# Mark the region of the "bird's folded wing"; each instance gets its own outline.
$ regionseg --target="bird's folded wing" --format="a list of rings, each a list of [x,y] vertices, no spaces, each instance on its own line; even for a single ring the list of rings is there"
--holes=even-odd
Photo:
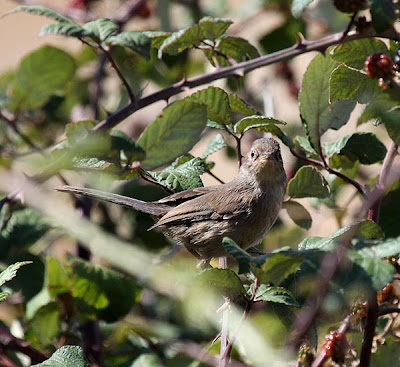
[[[163,203],[173,204],[180,201],[185,201],[208,193],[211,191],[217,190],[220,185],[215,186],[201,187],[183,191],[179,192],[158,200],[159,203]]]

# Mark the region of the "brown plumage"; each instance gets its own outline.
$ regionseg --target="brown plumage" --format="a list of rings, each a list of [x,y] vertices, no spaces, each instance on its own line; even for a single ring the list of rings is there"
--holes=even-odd
[[[115,194],[89,189],[64,186],[58,191],[69,192],[121,205],[153,215],[159,219],[150,229],[159,228],[168,236],[178,243],[185,246],[189,251],[197,257],[207,260],[211,258],[225,255],[221,240],[226,236],[231,238],[245,249],[260,242],[277,218],[284,196],[286,184],[286,177],[278,144],[272,137],[255,140],[235,179],[228,183],[220,185],[197,188],[180,192],[164,198],[156,202],[146,202]]]

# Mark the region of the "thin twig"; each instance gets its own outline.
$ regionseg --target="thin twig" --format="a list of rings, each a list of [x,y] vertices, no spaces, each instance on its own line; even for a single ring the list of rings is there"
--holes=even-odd
[[[223,311],[222,318],[220,338],[220,357],[218,367],[227,367],[229,363],[230,355],[228,348],[229,341],[228,340],[229,326],[230,300],[228,297],[224,297],[224,305],[225,307]],[[219,258],[219,268],[223,269],[227,269],[227,256],[223,256]]]
[[[207,169],[206,172],[208,174],[220,183],[223,184],[224,184],[224,181],[222,180],[213,173],[212,172],[211,170]]]
[[[172,96],[177,94],[183,91],[221,79],[236,75],[241,75],[264,66],[291,59],[302,54],[313,51],[324,50],[330,46],[342,42],[347,42],[359,39],[377,37],[393,39],[397,39],[397,33],[392,31],[379,34],[363,34],[354,32],[341,39],[343,32],[341,32],[313,41],[302,40],[289,48],[223,68],[219,68],[212,72],[183,80],[168,87],[138,100],[136,105],[131,104],[117,111],[109,116],[94,127],[94,130],[110,129],[118,124],[136,111],[161,100],[167,100]]]
[[[385,307],[380,309],[378,313],[379,316],[381,316],[394,313],[400,313],[400,307],[396,307],[395,306],[391,307]]]
[[[379,307],[377,301],[375,294],[368,302],[366,322],[364,330],[364,336],[360,356],[360,362],[359,367],[370,367],[370,361],[371,357],[373,340],[375,335],[375,331],[377,323],[377,320],[379,316]]]

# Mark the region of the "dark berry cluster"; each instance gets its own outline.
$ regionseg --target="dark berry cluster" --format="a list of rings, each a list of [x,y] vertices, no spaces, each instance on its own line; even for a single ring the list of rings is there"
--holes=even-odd
[[[354,13],[358,11],[367,9],[369,6],[369,1],[367,0],[334,0],[334,5],[336,8],[338,10],[345,13]]]
[[[382,53],[376,53],[369,56],[368,57],[365,62],[365,70],[366,74],[372,78],[387,78],[391,76],[393,72],[393,63],[390,57]]]

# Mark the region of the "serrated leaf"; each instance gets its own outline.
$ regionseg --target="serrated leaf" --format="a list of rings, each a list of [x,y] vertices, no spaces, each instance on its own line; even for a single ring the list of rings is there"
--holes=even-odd
[[[315,0],[293,0],[291,10],[294,17],[299,17],[307,6]]]
[[[196,157],[182,164],[178,165],[174,165],[170,166],[163,170],[158,172],[146,172],[153,178],[164,186],[168,187],[174,191],[179,191],[191,189],[203,186],[200,176],[206,171],[207,167],[203,159]]]
[[[108,37],[119,29],[118,25],[110,19],[100,18],[93,21],[86,23],[83,27],[84,31],[83,35],[91,38],[97,41],[101,41],[101,42],[105,41]]]
[[[83,301],[89,306],[93,307],[98,318],[107,322],[114,322],[126,315],[137,301],[141,289],[135,282],[112,270],[101,266],[78,260],[71,261],[73,282],[72,291],[73,296]]]
[[[74,37],[78,38],[83,36],[84,30],[79,24],[67,22],[60,22],[58,23],[54,23],[43,26],[39,34],[41,36],[49,34],[60,35],[62,35],[68,37]]]
[[[356,242],[355,248],[356,248],[358,254],[365,257],[367,256],[372,257],[383,259],[388,257],[397,256],[400,252],[400,236],[395,238],[390,238],[382,241],[364,240],[362,239]]]
[[[370,9],[372,20],[372,24],[377,32],[383,32],[387,30],[392,26],[396,19],[396,6],[392,0],[370,0]]]
[[[249,104],[245,101],[235,94],[229,93],[228,95],[230,107],[233,112],[237,112],[247,116],[256,115],[260,115],[260,113]]]
[[[48,46],[44,46],[31,53],[22,60],[17,70],[14,83],[11,89],[11,110],[18,110],[22,108],[31,109],[39,108],[45,104],[53,94],[63,89],[73,76],[76,68],[74,60],[69,54],[64,51],[54,47]]]
[[[384,42],[375,38],[367,38],[340,44],[334,47],[330,54],[333,59],[339,63],[343,63],[349,67],[360,70],[364,70],[365,62],[368,56],[375,53],[383,53],[389,55],[388,48]]]
[[[171,36],[171,32],[157,31],[143,31],[142,33],[149,38],[150,38],[151,42],[151,47],[155,48],[159,48],[165,40],[166,39]]]
[[[272,284],[278,286],[291,275],[298,271],[303,261],[303,257],[302,256],[283,254],[285,253],[274,253],[267,257],[265,262],[260,266],[261,271],[258,275],[260,282],[266,284]]]
[[[77,143],[81,141],[86,138],[89,134],[91,130],[96,124],[96,122],[91,120],[80,120],[82,121],[72,122],[67,124],[65,130],[65,134],[68,140],[71,144]]]
[[[249,116],[245,117],[237,122],[234,126],[234,133],[244,133],[251,129],[259,129],[268,132],[272,132],[276,131],[276,124],[282,125],[286,125],[286,122],[269,117],[256,115],[254,116]]]
[[[209,143],[206,150],[201,156],[202,160],[207,158],[214,153],[226,147],[227,145],[222,135],[220,134],[216,134],[209,142]]]
[[[0,258],[4,259],[8,256],[8,251],[11,247],[15,249],[30,246],[43,236],[49,230],[49,225],[39,214],[39,213],[29,208],[13,212],[7,223],[1,232],[0,239]]]
[[[250,270],[250,265],[249,265],[252,259],[252,256],[251,256],[237,244],[231,239],[227,237],[224,237],[222,243],[223,246],[226,252],[237,260],[239,268],[238,272],[239,274],[248,273]]]
[[[358,161],[363,164],[367,165],[382,161],[386,154],[387,150],[384,144],[372,133],[361,133],[354,133],[343,137],[335,142],[329,143],[323,143],[322,147],[325,155],[330,156],[336,154],[345,156],[352,161]]]
[[[201,27],[197,24],[195,24],[179,31],[173,33],[167,38],[163,42],[159,48],[158,53],[158,57],[161,58],[163,53],[166,53],[171,55],[175,55],[189,48],[191,48],[200,43],[204,38],[204,36]]]
[[[367,103],[373,99],[381,93],[383,89],[379,88],[377,80],[369,77],[364,73],[347,67],[343,65],[340,65],[332,72],[329,84],[330,102],[334,103],[341,100],[353,100],[363,104]]]
[[[207,108],[207,117],[209,120],[214,121],[223,125],[227,125],[231,124],[232,120],[230,107],[228,94],[222,89],[217,87],[209,87],[199,91],[186,98],[185,100],[192,100],[204,104]]]
[[[38,5],[21,5],[6,13],[7,14],[11,14],[17,12],[25,12],[38,15],[42,15],[58,21],[61,22],[69,22],[73,23],[73,21],[51,9],[44,6]]]
[[[181,100],[166,107],[153,123],[148,126],[140,136],[136,144],[146,152],[146,157],[142,162],[142,166],[146,169],[152,169],[170,162],[179,156],[187,153],[199,139],[202,132],[206,125],[207,119],[207,112],[205,106],[196,102],[189,100]]]
[[[308,211],[304,208],[304,206],[297,202],[291,200],[283,203],[283,207],[287,212],[290,218],[299,226],[307,230],[311,228],[312,220],[311,216]]]
[[[400,126],[399,121],[400,113],[400,109],[397,108],[391,111],[381,112],[380,114],[381,118],[385,125],[387,131],[391,139],[398,145],[400,144]]]
[[[18,269],[25,265],[30,264],[33,262],[31,261],[24,261],[22,262],[18,262],[7,267],[4,271],[0,273],[0,286],[2,286],[7,282],[14,278],[17,274]]]
[[[324,178],[315,167],[311,166],[303,166],[297,171],[295,176],[289,181],[287,191],[288,195],[292,198],[314,197],[323,198],[328,197],[330,193],[329,185]]]
[[[305,151],[308,156],[317,157],[318,157],[318,155],[314,148],[311,145],[309,139],[306,138],[301,136],[297,136],[294,138],[294,142],[297,144]]]
[[[377,96],[366,105],[362,113],[359,117],[357,123],[359,125],[367,122],[374,119],[374,125],[378,125],[382,123],[385,113],[391,111],[395,111],[398,107],[398,99],[389,93],[385,92]]]
[[[380,259],[376,257],[364,256],[354,251],[348,251],[348,255],[351,260],[356,264],[362,268],[368,276],[370,280],[373,287],[374,291],[378,291],[384,287],[393,280],[393,276],[396,272],[394,267],[386,261]]]
[[[108,37],[106,43],[110,45],[116,45],[128,48],[138,53],[148,59],[150,58],[150,50],[152,45],[152,41],[146,34],[146,32],[130,31],[125,31],[127,32],[122,32],[114,36]]]
[[[199,24],[202,32],[205,39],[214,40],[223,35],[232,23],[233,22],[227,19],[217,18],[207,16],[200,19]]]
[[[275,303],[285,304],[286,306],[293,307],[300,307],[298,303],[292,293],[286,289],[282,287],[269,287],[262,283],[256,291],[256,299],[268,302]]]
[[[305,130],[314,149],[318,148],[320,136],[329,129],[333,129],[337,130],[347,122],[351,113],[355,106],[356,101],[339,101],[329,104],[329,81],[332,71],[337,67],[337,63],[328,56],[317,55],[310,63],[304,75],[302,89],[299,96],[300,104],[300,112]]]
[[[0,302],[2,302],[8,298],[9,294],[8,292],[0,292]]]
[[[236,62],[240,62],[258,57],[260,56],[258,50],[251,44],[246,39],[239,37],[235,37],[224,35],[217,40],[215,48],[217,49],[217,52],[211,49],[203,49],[204,53],[212,65],[217,66],[223,67],[232,65],[229,58],[235,60]]]
[[[245,294],[245,290],[241,281],[237,274],[233,271],[229,269],[224,269],[214,268],[212,269],[208,269],[204,271],[199,275],[199,279],[202,283],[206,285],[214,288],[220,293],[226,297],[234,299],[241,295]]]
[[[384,237],[381,229],[375,222],[368,220],[363,220],[341,228],[332,234],[326,237],[309,237],[300,242],[298,246],[298,250],[306,250],[317,249],[325,251],[329,251],[333,249],[339,241],[344,239],[349,240],[354,237],[360,236],[366,239],[378,239]],[[349,238],[349,232],[352,231],[351,236]]]
[[[47,360],[41,363],[31,366],[34,367],[90,367],[90,365],[86,358],[82,348],[78,346],[64,346],[59,349]]]

